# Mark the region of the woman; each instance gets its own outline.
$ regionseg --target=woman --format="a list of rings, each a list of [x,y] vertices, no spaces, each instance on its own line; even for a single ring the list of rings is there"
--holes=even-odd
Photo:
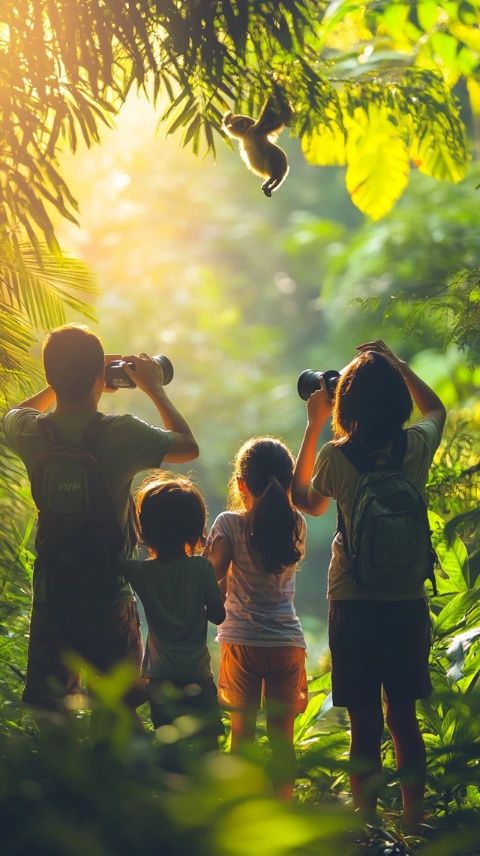
[[[350,780],[354,804],[367,820],[375,815],[377,792],[381,771],[380,747],[384,724],[382,704],[382,689],[386,698],[386,722],[393,739],[402,790],[404,821],[408,830],[415,830],[422,818],[425,777],[425,748],[416,717],[415,701],[431,692],[428,664],[430,641],[429,615],[423,582],[407,576],[390,590],[371,584],[361,585],[352,572],[350,542],[353,500],[361,475],[354,462],[380,452],[387,462],[395,447],[403,445],[403,458],[398,465],[405,477],[422,493],[435,451],[439,444],[446,415],[445,407],[435,393],[380,340],[358,346],[359,354],[344,370],[336,390],[333,411],[333,441],[325,444],[315,459],[317,442],[321,431],[331,414],[332,408],[326,392],[317,390],[307,402],[308,423],[296,465],[292,491],[293,501],[301,510],[314,516],[325,513],[329,496],[337,501],[340,522],[334,536],[328,577],[329,619],[329,641],[332,657],[333,704],[347,707],[351,723]],[[423,418],[402,433],[402,427],[412,414],[412,397]]]

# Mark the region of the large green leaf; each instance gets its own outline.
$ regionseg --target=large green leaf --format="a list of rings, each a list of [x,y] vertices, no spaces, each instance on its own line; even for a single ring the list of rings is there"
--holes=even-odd
[[[456,683],[457,688],[463,693],[471,692],[477,687],[480,674],[480,641],[476,639],[466,654],[462,669],[463,676]]]
[[[467,629],[476,625],[479,616],[480,604],[480,589],[472,589],[474,590],[465,591],[453,597],[441,611],[436,618],[434,622],[434,631],[438,636],[442,637],[461,627]]]
[[[409,146],[409,156],[417,168],[422,172],[434,178],[454,182],[460,181],[465,177],[468,164],[466,159],[459,161],[452,152],[447,132],[448,128],[448,118],[439,116],[435,122],[431,116],[427,116],[423,125],[412,140]]]
[[[352,121],[347,126],[348,137],[346,150],[348,165],[346,175],[346,186],[355,205],[364,213],[376,220],[384,216],[392,207],[401,195],[407,185],[409,176],[409,158],[406,146],[398,130],[389,119],[387,113],[383,109],[370,105],[367,111],[357,108]]]
[[[345,135],[338,127],[333,124],[329,125],[323,124],[317,127],[309,134],[302,138],[302,150],[306,159],[310,164],[322,166],[343,165],[346,163],[346,156]]]
[[[439,594],[450,592],[459,592],[466,591],[468,587],[469,572],[468,565],[468,556],[466,548],[459,536],[454,535],[449,543],[445,536],[445,521],[435,512],[429,511],[429,520],[433,535],[433,540],[441,568],[436,577]]]
[[[305,736],[314,723],[316,721],[330,710],[332,706],[332,700],[331,693],[318,693],[311,698],[304,713],[299,715],[295,720],[294,739],[296,743],[300,742]]]

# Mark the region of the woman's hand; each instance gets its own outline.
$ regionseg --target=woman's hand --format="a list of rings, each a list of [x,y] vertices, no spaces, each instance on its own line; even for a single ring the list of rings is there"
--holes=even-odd
[[[399,357],[381,340],[376,340],[376,341],[364,343],[355,348],[361,353],[368,351],[373,351],[385,357],[403,373],[407,363]]]
[[[446,410],[441,400],[431,388],[415,374],[406,361],[400,359],[382,340],[357,345],[357,350],[361,353],[368,351],[373,351],[380,354],[390,361],[392,365],[399,369],[414,401],[424,418],[430,418],[436,421],[441,434],[446,418]]]
[[[330,416],[332,409],[332,403],[326,389],[320,389],[313,392],[310,396],[307,402],[307,416],[309,426],[321,430]]]

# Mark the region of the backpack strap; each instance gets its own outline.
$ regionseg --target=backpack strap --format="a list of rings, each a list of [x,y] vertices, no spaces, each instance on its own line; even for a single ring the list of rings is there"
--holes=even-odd
[[[367,472],[390,465],[397,470],[401,472],[407,446],[407,434],[406,430],[401,430],[393,437],[390,451],[384,455],[384,459],[381,463],[377,463],[374,458],[384,450],[374,450],[370,452],[357,442],[349,441],[337,447],[361,475]]]
[[[36,419],[37,424],[44,436],[51,446],[62,445],[62,437],[59,428],[49,414],[40,414]]]
[[[115,419],[114,415],[105,415],[97,411],[94,415],[92,419],[87,425],[80,441],[80,446],[87,451],[91,451],[103,429]],[[59,427],[56,422],[52,419],[50,414],[42,414],[36,417],[37,424],[51,446],[61,446],[78,445],[74,444],[66,443],[63,438]]]
[[[367,471],[368,467],[363,451],[359,445],[348,440],[347,442],[337,447],[347,459],[353,465],[360,475]],[[349,540],[344,517],[338,501],[336,505],[337,511],[336,531],[341,534],[344,551],[348,560],[351,555],[349,547]]]
[[[345,554],[348,560],[350,557],[350,552],[346,527],[344,518],[339,504],[337,501],[336,507],[337,511],[336,526],[336,530],[342,537],[342,542]]]
[[[360,475],[368,471],[368,455],[363,448],[359,444],[350,440],[345,443],[336,446],[352,465],[353,465]]]
[[[112,414],[104,414],[97,412],[94,417],[88,424],[84,432],[81,442],[82,447],[94,456],[94,447],[99,437],[105,428],[115,420],[116,416]],[[130,492],[128,500],[128,507],[125,534],[127,544],[129,548],[134,548],[138,543],[140,539],[140,532],[137,512],[134,499]]]
[[[92,419],[85,428],[81,441],[82,447],[89,451],[93,449],[99,437],[103,431],[116,417],[111,414],[106,415],[97,411]]]
[[[397,435],[393,438],[392,445],[389,456],[390,460],[396,470],[402,472],[403,463],[407,447],[407,430],[400,430]]]

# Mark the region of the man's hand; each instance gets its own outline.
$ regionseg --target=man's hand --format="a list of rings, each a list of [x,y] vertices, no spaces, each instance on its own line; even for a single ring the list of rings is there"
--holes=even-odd
[[[157,364],[147,353],[140,353],[121,357],[123,369],[126,375],[134,381],[137,387],[147,394],[157,409],[162,418],[165,427],[170,433],[169,450],[165,457],[164,461],[179,463],[192,460],[198,457],[199,451],[198,445],[187,422],[170,400],[163,386],[163,373],[161,365]],[[127,363],[133,364],[133,368],[127,365]]]
[[[122,356],[124,363],[122,367],[126,374],[136,383],[137,387],[149,395],[156,392],[163,387],[163,369],[150,356],[145,353],[138,355]],[[126,363],[132,363],[135,368],[130,368]]]
[[[123,359],[121,354],[104,354],[104,366],[106,367],[109,363]],[[117,392],[117,388],[107,386],[104,375],[104,380],[103,393],[112,393]]]

